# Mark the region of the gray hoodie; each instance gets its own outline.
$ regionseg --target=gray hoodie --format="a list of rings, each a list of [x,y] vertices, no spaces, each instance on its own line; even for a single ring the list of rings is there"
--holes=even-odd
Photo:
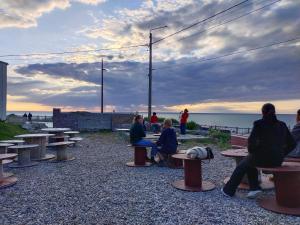
[[[292,157],[300,157],[300,122],[296,124],[293,129],[291,133],[297,143],[297,145],[295,149],[287,156]]]

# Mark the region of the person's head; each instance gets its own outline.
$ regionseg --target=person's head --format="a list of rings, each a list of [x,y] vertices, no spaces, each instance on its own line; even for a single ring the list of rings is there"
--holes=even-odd
[[[164,122],[164,126],[165,128],[169,128],[172,127],[172,120],[170,119],[165,119]]]
[[[185,109],[184,112],[187,113],[188,113],[188,109]]]
[[[133,122],[136,123],[141,123],[142,125],[143,121],[143,117],[140,115],[136,115]]]
[[[156,112],[153,112],[153,116],[156,116]]]
[[[274,119],[272,118],[276,117],[276,112],[275,107],[274,105],[270,103],[267,103],[263,105],[262,108],[262,112],[263,118],[268,119]]]
[[[297,122],[300,122],[300,108],[297,112]]]

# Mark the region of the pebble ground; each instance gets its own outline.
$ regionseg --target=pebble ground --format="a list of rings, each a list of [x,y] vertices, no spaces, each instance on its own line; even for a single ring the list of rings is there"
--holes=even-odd
[[[15,186],[0,190],[0,225],[43,225],[49,224],[53,225],[106,224],[156,224],[160,225],[165,224],[208,224],[249,225],[253,224],[266,225],[289,225],[295,225],[300,224],[300,217],[296,217],[277,214],[262,209],[257,205],[255,200],[249,200],[245,197],[246,192],[238,192],[235,198],[229,198],[222,195],[220,191],[224,177],[230,175],[235,165],[234,161],[220,155],[219,150],[215,149],[215,159],[209,163],[203,165],[203,179],[216,183],[216,190],[201,193],[179,191],[171,186],[171,182],[183,178],[183,170],[164,168],[154,166],[146,168],[129,168],[124,164],[133,159],[133,151],[125,145],[129,144],[118,134],[106,133],[96,134],[88,134],[80,145],[68,150],[77,160],[63,163],[56,163],[42,162],[38,166],[24,169],[4,169],[15,173],[18,178],[18,182]],[[267,191],[264,195],[273,194],[273,191]]]

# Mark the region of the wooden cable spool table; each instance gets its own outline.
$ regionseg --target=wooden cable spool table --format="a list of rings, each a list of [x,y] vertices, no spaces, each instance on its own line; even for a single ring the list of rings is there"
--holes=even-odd
[[[202,172],[201,159],[193,159],[189,158],[184,154],[175,154],[171,157],[178,159],[184,160],[184,180],[182,180],[174,181],[172,184],[175,188],[186,191],[199,192],[212,190],[216,187],[215,186],[214,184],[208,181],[203,181],[202,178]]]
[[[132,146],[130,147],[134,147],[134,161],[132,162],[127,162],[126,165],[130,167],[147,167],[153,165],[150,162],[146,162],[147,152],[147,146]]]
[[[8,147],[12,146],[15,144],[5,143],[0,143],[0,154],[7,154],[7,151]],[[13,160],[9,159],[5,159],[3,160],[2,161],[3,166],[5,164],[7,164],[13,162]]]
[[[68,156],[67,149],[67,147],[74,144],[74,142],[67,141],[65,142],[60,142],[50,143],[46,146],[49,147],[56,151],[56,158],[50,161],[51,162],[59,162],[70,161],[75,159],[75,157]]]
[[[299,162],[300,164],[300,157],[287,157],[283,160],[286,162]]]
[[[10,149],[17,150],[18,158],[17,162],[15,163],[10,164],[9,167],[14,168],[19,168],[35,166],[39,163],[35,162],[32,162],[31,159],[30,155],[32,150],[35,148],[39,147],[38,145],[34,144],[26,144],[22,145],[16,145],[8,147],[8,149]]]
[[[261,207],[274,212],[291,215],[300,216],[300,163],[290,162],[284,162],[281,167],[270,168],[258,167],[258,169],[265,171],[271,172],[274,174],[275,190],[275,196],[264,197],[260,198],[257,202]]]
[[[66,131],[63,133],[67,135],[71,138],[74,138],[76,134],[79,134],[81,132],[77,131]]]
[[[50,134],[54,134],[56,138],[57,137],[61,137],[64,136],[64,132],[70,131],[72,129],[68,128],[45,128],[41,129],[41,130]],[[64,138],[57,138],[59,139],[54,140],[56,139],[49,139],[49,143],[56,142],[63,142],[65,141]]]
[[[245,149],[231,149],[224,151],[221,152],[221,155],[235,159],[236,165],[237,166],[248,154],[248,153],[247,149],[243,148]],[[274,184],[270,179],[270,177],[263,175],[259,174],[259,179],[261,188],[265,190],[274,188]],[[247,175],[245,175],[241,183],[238,187],[238,188],[246,190],[249,190],[249,183]],[[224,183],[227,183],[229,181],[230,177],[226,177],[224,180]]]
[[[4,143],[16,145],[20,145],[24,144],[25,141],[24,140],[16,139],[16,140],[14,139],[12,140],[4,140],[0,141],[0,143]],[[13,149],[7,149],[7,152],[10,153],[17,153],[17,151]]]
[[[13,185],[17,182],[17,178],[11,175],[12,174],[4,173],[3,170],[3,160],[7,160],[15,158],[18,155],[14,153],[9,153],[11,154],[0,154],[0,188],[3,188],[8,187]]]
[[[53,154],[47,154],[46,151],[47,138],[48,138],[55,135],[53,134],[38,133],[34,134],[26,134],[14,136],[17,138],[23,138],[26,144],[36,144],[40,146],[32,150],[30,154],[31,160],[38,161],[40,161],[52,159],[56,156]]]

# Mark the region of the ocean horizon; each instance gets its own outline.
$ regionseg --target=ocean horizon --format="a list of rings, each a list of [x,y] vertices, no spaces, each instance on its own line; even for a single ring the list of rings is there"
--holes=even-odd
[[[261,118],[261,114],[249,113],[204,113],[190,113],[189,121],[193,121],[201,125],[216,126],[241,127],[239,128],[250,128],[253,126],[253,122]],[[284,122],[291,128],[295,125],[296,121],[295,122],[296,114],[277,114],[278,119]],[[179,113],[173,112],[157,112],[158,117],[168,118],[179,119]],[[31,111],[33,116],[51,116],[53,115],[52,111]],[[7,111],[7,115],[13,114],[18,115],[22,115],[26,112],[22,111]],[[138,112],[146,117],[148,112]],[[129,113],[131,112],[126,112]]]

